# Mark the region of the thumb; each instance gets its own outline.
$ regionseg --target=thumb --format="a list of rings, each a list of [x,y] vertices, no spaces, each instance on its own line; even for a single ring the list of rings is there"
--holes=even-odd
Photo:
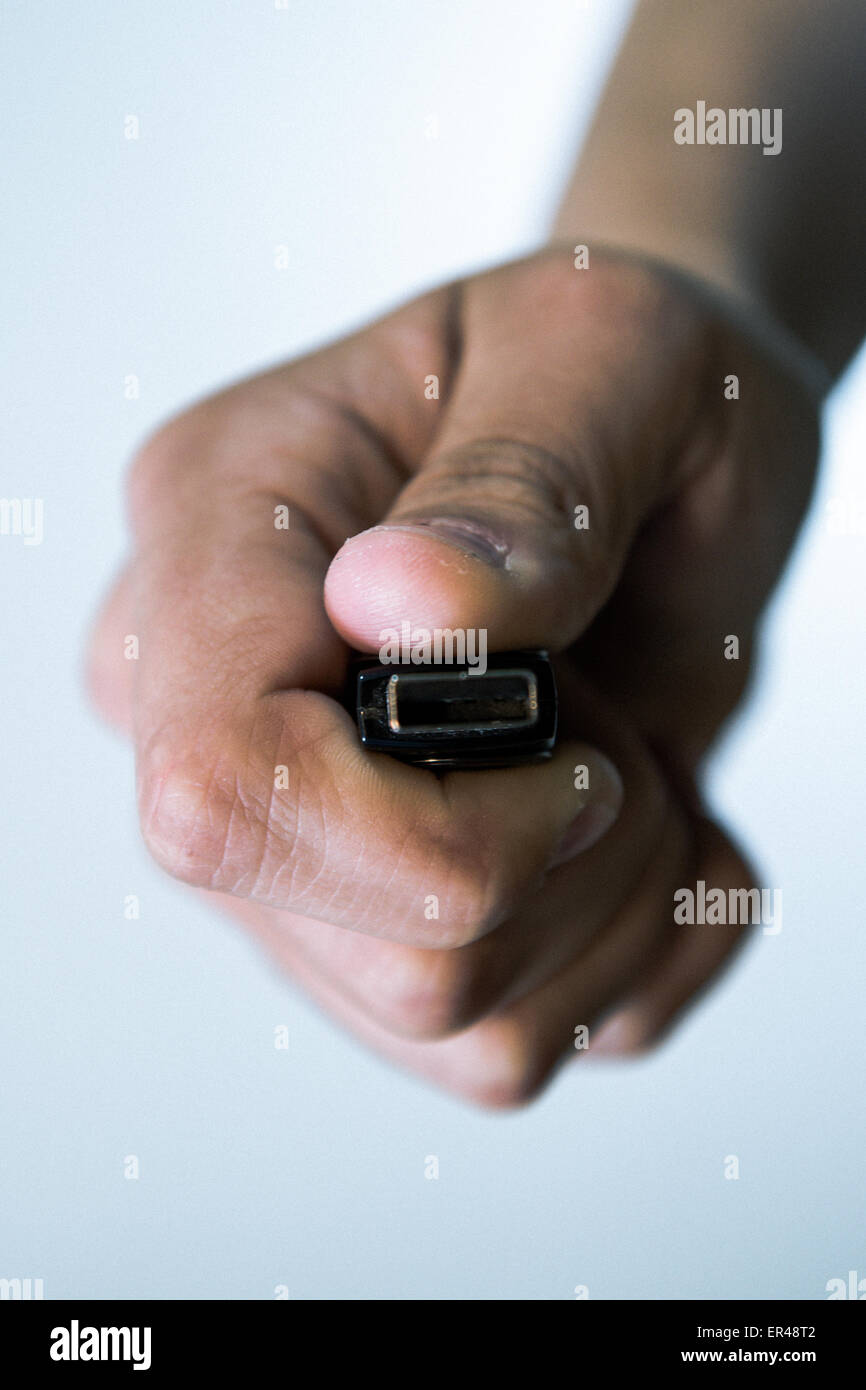
[[[412,629],[448,626],[485,629],[491,650],[540,645],[560,650],[579,637],[616,586],[633,537],[648,514],[678,484],[671,445],[687,433],[691,376],[696,375],[693,312],[640,266],[605,266],[582,275],[558,252],[472,279],[463,287],[461,361],[434,448],[396,500],[384,522],[348,540],[330,565],[324,592],[330,618],[343,637],[362,651],[381,646],[384,631],[408,620]]]

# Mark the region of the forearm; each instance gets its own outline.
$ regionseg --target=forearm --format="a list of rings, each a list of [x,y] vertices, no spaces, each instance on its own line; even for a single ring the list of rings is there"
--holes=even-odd
[[[665,259],[770,312],[797,335],[836,374],[862,339],[866,318],[866,16],[860,0],[674,0],[640,0],[556,222],[555,235],[607,242]],[[763,154],[763,144],[699,143],[701,136],[736,135],[728,111],[755,108],[768,111],[765,128],[779,152]],[[690,133],[687,118],[674,119],[683,108],[695,113],[694,143],[677,143]],[[725,112],[725,123],[713,120],[712,108]]]

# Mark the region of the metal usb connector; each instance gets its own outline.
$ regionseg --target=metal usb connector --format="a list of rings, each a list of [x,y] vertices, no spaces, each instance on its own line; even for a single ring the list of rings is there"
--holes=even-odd
[[[483,670],[468,664],[441,664],[423,669],[411,663],[383,664],[372,658],[359,658],[354,666],[351,702],[363,745],[368,749],[438,769],[504,766],[548,758],[554,746],[557,726],[556,691],[552,668],[547,654],[536,650],[491,654]]]

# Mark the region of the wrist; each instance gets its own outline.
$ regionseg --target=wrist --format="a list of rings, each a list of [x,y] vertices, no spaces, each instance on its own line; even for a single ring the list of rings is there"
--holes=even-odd
[[[639,230],[633,225],[615,238],[588,231],[555,235],[550,243],[572,257],[579,246],[587,246],[589,269],[595,263],[638,265],[669,282],[677,291],[701,306],[708,317],[718,319],[741,332],[802,384],[804,390],[817,401],[827,394],[833,383],[832,373],[810,345],[791,329],[753,278],[722,243],[696,237],[690,241],[686,235],[666,236],[663,230],[645,225]]]

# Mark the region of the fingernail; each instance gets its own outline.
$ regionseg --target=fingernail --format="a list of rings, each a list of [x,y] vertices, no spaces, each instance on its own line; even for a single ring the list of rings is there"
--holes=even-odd
[[[589,773],[588,800],[569,823],[547,866],[548,871],[587,851],[602,838],[619,816],[623,798],[622,780],[615,766],[601,753],[595,752],[588,761]]]
[[[617,818],[618,812],[615,808],[604,803],[590,804],[576,816],[567,829],[548,865],[548,869],[552,869],[570,860],[586,851],[602,837]]]
[[[492,566],[499,568],[504,567],[510,550],[508,542],[481,524],[462,518],[434,518],[387,524],[375,527],[370,530],[391,532],[395,531],[433,535]]]
[[[596,1056],[609,1057],[632,1055],[642,1050],[644,1038],[639,1017],[631,1011],[624,1010],[611,1016],[602,1026],[595,1038],[590,1041],[589,1054]]]

